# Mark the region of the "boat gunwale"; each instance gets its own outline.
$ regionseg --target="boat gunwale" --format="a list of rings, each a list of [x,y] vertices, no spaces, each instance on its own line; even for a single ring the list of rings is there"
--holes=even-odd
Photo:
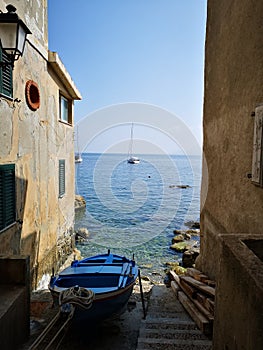
[[[121,287],[117,286],[114,290],[101,292],[94,292],[95,296],[94,297],[94,301],[102,301],[114,298],[115,297],[124,293],[134,286],[135,283],[138,276],[138,273],[137,273],[129,284],[125,285],[125,287]],[[55,284],[54,287],[49,286],[49,289],[52,295],[58,298],[60,293],[63,291],[68,289],[69,288],[57,287]],[[88,290],[94,290],[91,288],[83,287]],[[109,295],[112,294],[111,296]]]

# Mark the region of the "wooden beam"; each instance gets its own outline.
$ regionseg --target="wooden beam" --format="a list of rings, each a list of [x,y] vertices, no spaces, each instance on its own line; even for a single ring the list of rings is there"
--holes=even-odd
[[[180,283],[180,279],[178,275],[173,271],[172,270],[168,273],[170,273],[170,275],[174,281],[175,281],[179,284]]]
[[[196,280],[193,278],[189,276],[180,276],[180,279],[184,281],[192,286],[196,288],[202,292],[213,297],[215,297],[215,288],[213,288],[201,282]]]
[[[183,292],[179,291],[178,294],[178,298],[179,300],[195,322],[200,330],[206,335],[212,335],[212,328],[213,328],[212,324],[197,308],[194,304]]]
[[[179,284],[178,286],[177,282],[173,281],[171,281],[171,287],[177,298],[178,298],[178,292],[181,290]]]

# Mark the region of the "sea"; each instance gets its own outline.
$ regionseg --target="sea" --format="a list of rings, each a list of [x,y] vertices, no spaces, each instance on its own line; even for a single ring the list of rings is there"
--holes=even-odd
[[[128,164],[126,154],[92,153],[83,153],[82,157],[83,161],[75,165],[76,193],[84,197],[86,201],[86,209],[77,211],[75,219],[75,231],[81,228],[85,228],[90,232],[87,240],[76,245],[83,257],[105,253],[109,249],[113,253],[130,257],[134,257],[141,270],[142,274],[149,277],[153,281],[159,281],[165,276],[166,262],[181,262],[182,254],[170,249],[171,242],[174,235],[174,230],[186,230],[194,222],[199,222],[200,212],[201,156],[197,156],[154,154],[140,155],[140,164]]]

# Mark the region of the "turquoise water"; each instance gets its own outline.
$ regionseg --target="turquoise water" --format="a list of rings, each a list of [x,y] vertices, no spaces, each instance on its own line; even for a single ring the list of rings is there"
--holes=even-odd
[[[174,229],[186,229],[185,224],[190,221],[199,221],[201,169],[201,156],[183,156],[149,155],[140,156],[141,162],[135,165],[127,163],[126,155],[116,154],[82,154],[83,162],[76,165],[76,192],[85,198],[87,205],[86,210],[76,213],[75,228],[86,227],[90,236],[86,243],[79,244],[78,248],[84,256],[103,253],[109,249],[114,253],[125,255],[130,258],[133,254],[143,273],[157,279],[163,275],[164,266],[167,261],[180,261],[181,255],[169,249]],[[176,187],[182,185],[190,186],[185,188]]]

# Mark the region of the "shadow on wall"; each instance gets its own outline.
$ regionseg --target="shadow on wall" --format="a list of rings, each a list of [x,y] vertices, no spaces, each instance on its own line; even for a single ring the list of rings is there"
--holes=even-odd
[[[0,251],[0,254],[11,255],[17,255],[21,254],[21,236],[24,217],[24,213],[27,190],[28,182],[27,180],[15,176],[15,167],[6,165],[1,170],[1,185],[0,190],[1,200],[0,204],[1,214]]]

